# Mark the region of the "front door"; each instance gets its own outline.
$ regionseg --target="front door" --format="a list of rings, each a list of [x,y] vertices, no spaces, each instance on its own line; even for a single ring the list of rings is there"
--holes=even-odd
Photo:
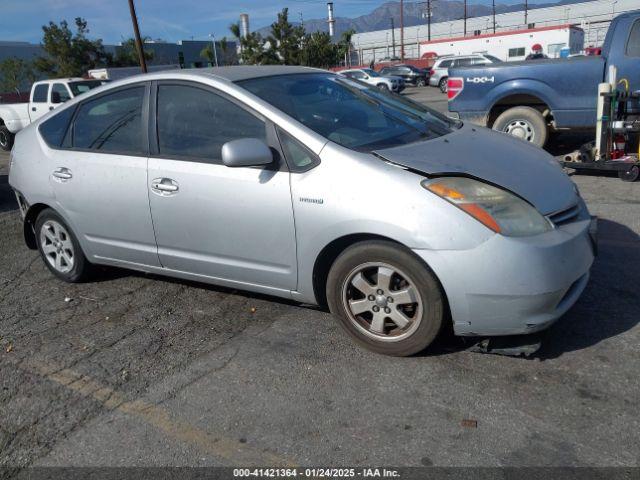
[[[297,280],[295,233],[288,172],[280,166],[229,168],[221,163],[221,150],[224,143],[239,138],[259,138],[266,141],[266,121],[216,90],[190,83],[160,83],[157,87],[157,99],[152,104],[157,106],[155,131],[157,136],[151,147],[157,151],[149,160],[149,197],[161,265],[169,269],[233,282],[286,290],[295,289]]]
[[[108,260],[138,265],[159,266],[159,262],[150,212],[147,186],[148,130],[144,109],[147,86],[139,84],[126,87],[95,97],[79,105],[75,118],[61,149],[52,150],[52,169],[50,181],[61,209],[69,218],[88,255],[101,260]]]

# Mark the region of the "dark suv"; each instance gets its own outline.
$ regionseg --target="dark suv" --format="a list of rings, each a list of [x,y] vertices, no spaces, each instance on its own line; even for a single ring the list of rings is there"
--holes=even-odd
[[[411,65],[395,65],[383,67],[380,71],[380,73],[385,76],[398,76],[403,78],[405,82],[413,85],[422,87],[428,85],[428,72]]]

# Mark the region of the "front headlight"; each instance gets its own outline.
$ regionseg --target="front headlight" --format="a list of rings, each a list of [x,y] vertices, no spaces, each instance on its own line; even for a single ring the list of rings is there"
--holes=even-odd
[[[477,180],[465,177],[444,177],[431,180],[426,180],[421,183],[423,187],[458,207],[495,232],[507,236],[526,236],[538,234],[548,231],[553,228],[549,221],[527,202],[509,192]]]

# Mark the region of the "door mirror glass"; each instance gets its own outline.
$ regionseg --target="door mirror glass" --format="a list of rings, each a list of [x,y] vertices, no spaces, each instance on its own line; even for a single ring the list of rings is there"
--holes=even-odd
[[[222,147],[222,158],[223,164],[229,167],[238,167],[261,166],[268,165],[273,162],[273,155],[271,151],[264,141],[256,138],[243,138],[226,142]]]

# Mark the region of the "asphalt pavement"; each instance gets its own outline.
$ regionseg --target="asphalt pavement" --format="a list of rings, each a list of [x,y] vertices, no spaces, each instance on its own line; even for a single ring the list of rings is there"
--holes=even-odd
[[[387,358],[355,347],[328,313],[317,308],[250,293],[107,268],[91,283],[68,285],[53,278],[36,253],[23,246],[21,221],[6,181],[7,154],[0,155],[0,465],[17,471],[26,466],[378,465],[423,466],[639,466],[640,342],[640,183],[630,184],[609,176],[573,176],[592,213],[600,217],[599,249],[588,287],[576,305],[544,335],[541,349],[529,359],[474,353],[461,340],[444,335],[428,352],[411,358]],[[434,88],[408,93],[443,110],[447,103]]]

